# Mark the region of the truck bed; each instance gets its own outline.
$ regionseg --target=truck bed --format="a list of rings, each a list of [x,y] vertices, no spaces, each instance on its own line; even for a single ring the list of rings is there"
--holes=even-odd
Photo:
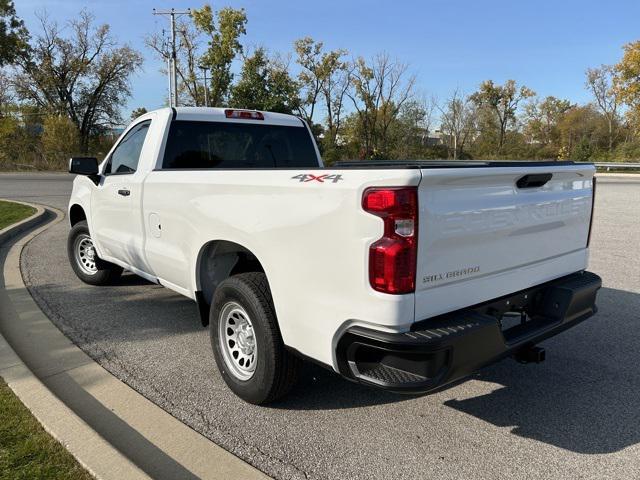
[[[476,160],[465,161],[457,160],[446,160],[384,160],[340,161],[335,163],[330,167],[325,167],[334,169],[339,168],[346,168],[378,169],[395,168],[399,169],[412,168],[426,169],[433,168],[471,168],[494,167],[541,167],[548,166],[552,167],[574,165],[578,163],[571,161],[521,161],[499,160],[484,161]]]

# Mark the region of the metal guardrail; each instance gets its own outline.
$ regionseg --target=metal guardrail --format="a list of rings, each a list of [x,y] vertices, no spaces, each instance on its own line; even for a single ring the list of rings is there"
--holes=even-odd
[[[597,167],[607,168],[605,169],[609,172],[611,168],[619,168],[623,169],[628,168],[632,168],[640,169],[640,163],[623,163],[603,162],[596,162],[593,164]]]

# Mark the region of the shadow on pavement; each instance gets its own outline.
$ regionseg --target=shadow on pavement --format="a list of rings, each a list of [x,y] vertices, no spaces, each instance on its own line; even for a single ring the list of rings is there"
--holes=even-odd
[[[432,395],[443,397],[445,405],[500,427],[511,427],[514,434],[580,453],[597,454],[615,452],[640,442],[640,351],[640,294],[605,288],[599,294],[600,313],[578,326],[544,343],[548,353],[548,361],[540,365],[519,365],[509,358],[485,369],[471,378],[502,385],[490,393],[460,400],[447,398],[457,393],[452,387]],[[308,364],[303,370],[302,378],[292,393],[274,407],[279,409],[310,410],[355,408],[404,401],[421,398],[391,394],[351,383],[317,366]]]
[[[478,379],[504,385],[488,394],[461,400],[447,400],[445,405],[501,427],[513,427],[512,433],[579,453],[596,454],[615,452],[640,442],[640,348],[640,294],[605,288],[599,294],[600,313],[580,326],[546,342],[548,361],[542,365],[518,365],[511,361],[506,361],[482,371]]]

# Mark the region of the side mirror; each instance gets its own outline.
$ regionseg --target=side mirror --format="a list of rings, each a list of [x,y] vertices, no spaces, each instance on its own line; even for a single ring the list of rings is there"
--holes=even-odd
[[[72,173],[80,175],[91,176],[97,175],[99,171],[98,162],[96,158],[92,157],[71,157],[69,164],[69,173]]]

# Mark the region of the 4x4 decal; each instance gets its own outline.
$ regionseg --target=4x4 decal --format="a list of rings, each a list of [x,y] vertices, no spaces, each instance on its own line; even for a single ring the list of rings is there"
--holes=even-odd
[[[338,181],[343,180],[342,175],[338,174],[325,174],[321,175],[307,174],[301,174],[291,177],[291,179],[295,179],[301,182],[309,182],[316,181],[322,183],[329,180],[333,183],[337,183]]]

